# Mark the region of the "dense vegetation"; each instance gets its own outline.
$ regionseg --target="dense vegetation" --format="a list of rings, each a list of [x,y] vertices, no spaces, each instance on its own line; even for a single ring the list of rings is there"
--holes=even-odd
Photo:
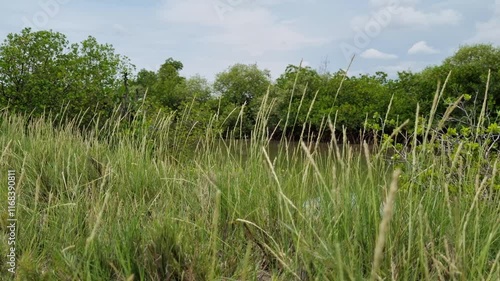
[[[276,81],[272,81],[269,72],[252,65],[238,64],[217,75],[212,86],[203,77],[181,77],[182,63],[168,58],[157,72],[142,70],[135,74],[131,62],[91,37],[81,43],[70,45],[62,34],[46,31],[34,32],[28,29],[9,36],[0,49],[0,182],[7,182],[7,169],[17,170],[17,280],[405,280],[500,280],[500,220],[499,125],[499,49],[489,45],[465,46],[442,64],[417,73],[402,72],[393,80],[383,73],[348,78],[344,72],[320,73],[310,68],[290,65]],[[0,257],[9,253],[6,235],[0,235]],[[2,203],[0,232],[7,233],[7,214]],[[7,265],[1,259],[0,278],[8,278]],[[7,189],[1,188],[0,202],[7,202]]]
[[[258,117],[257,113],[265,95],[269,90],[269,97],[266,101],[270,106],[269,119],[266,125],[276,139],[283,135],[297,140],[304,129],[319,135],[319,129],[328,116],[337,115],[336,129],[346,128],[350,139],[359,140],[359,132],[362,128],[379,129],[389,132],[405,121],[414,119],[417,104],[419,103],[423,119],[430,110],[438,81],[443,83],[451,72],[437,115],[443,115],[446,105],[463,96],[458,110],[452,114],[453,122],[447,124],[459,133],[471,125],[477,125],[477,118],[487,87],[489,87],[486,109],[488,113],[487,127],[500,134],[497,122],[500,112],[500,48],[489,45],[464,46],[440,65],[429,67],[419,73],[399,72],[396,79],[390,79],[386,73],[378,72],[373,75],[346,76],[344,71],[320,73],[312,68],[290,65],[275,81],[271,80],[269,71],[260,69],[255,65],[236,64],[216,76],[213,85],[201,76],[186,78],[181,76],[182,62],[169,58],[163,63],[158,71],[141,70],[135,74],[135,68],[127,58],[116,54],[112,46],[99,44],[92,36],[78,44],[70,44],[63,34],[50,31],[34,32],[26,28],[20,34],[10,34],[0,48],[0,107],[9,107],[10,112],[29,113],[35,117],[51,111],[70,119],[81,115],[80,127],[96,126],[92,122],[94,115],[98,115],[101,122],[110,117],[116,104],[120,104],[121,112],[130,114],[129,119],[138,114],[146,114],[152,118],[160,112],[168,114],[175,111],[177,122],[184,111],[189,110],[192,124],[206,125],[213,116],[225,116],[212,122],[213,128],[226,133],[235,131],[234,138],[249,137]],[[233,130],[239,118],[244,118],[238,131]],[[412,122],[405,130],[412,130]],[[385,115],[389,104],[391,110]]]
[[[225,140],[208,124],[189,155],[181,148],[186,145],[185,131],[176,129],[173,114],[156,120],[157,131],[140,130],[149,124],[144,118],[134,120],[135,129],[129,132],[115,131],[123,120],[118,114],[100,128],[91,128],[83,133],[78,128],[78,119],[56,128],[46,117],[30,118],[5,111],[0,116],[0,170],[15,169],[17,173],[17,218],[19,226],[16,244],[17,264],[17,280],[365,280],[498,280],[500,276],[500,177],[497,151],[475,131],[470,131],[470,141],[442,134],[439,127],[446,119],[437,120],[437,125],[416,124],[428,137],[420,141],[417,133],[410,137],[411,147],[392,142],[401,132],[397,130],[378,145],[371,147],[367,145],[352,146],[333,137],[326,146],[306,133],[303,137],[312,141],[297,144],[284,139],[275,147],[267,135],[268,108],[261,107],[249,141],[231,139]],[[4,257],[8,254],[7,235],[1,235],[0,255]],[[7,233],[7,212],[1,209],[0,232]],[[336,134],[332,120],[319,129],[329,134]],[[9,278],[6,262],[1,262],[0,277]],[[0,192],[2,202],[6,202],[7,191],[4,187]],[[0,177],[1,182],[7,182],[5,171]],[[189,116],[180,116],[178,120],[189,120]]]

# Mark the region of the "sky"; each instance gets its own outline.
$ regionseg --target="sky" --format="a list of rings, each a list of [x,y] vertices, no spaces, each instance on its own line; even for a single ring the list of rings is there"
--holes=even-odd
[[[355,0],[351,1],[309,0],[131,0],[15,0],[0,3],[0,37],[3,42],[8,33],[17,33],[27,26],[37,30],[52,30],[65,34],[70,42],[79,42],[90,36],[96,37],[98,42],[112,44],[118,53],[129,57],[138,69],[157,70],[169,56],[184,63],[183,75],[187,77],[198,74],[212,81],[216,74],[237,63],[256,64],[261,68],[270,70],[274,80],[285,71],[286,65],[302,63],[320,71],[334,72],[348,67],[351,57],[356,55],[348,74],[353,75],[383,71],[394,77],[398,71],[419,71],[428,66],[440,64],[445,58],[451,56],[462,45],[481,43],[500,45],[500,0]]]

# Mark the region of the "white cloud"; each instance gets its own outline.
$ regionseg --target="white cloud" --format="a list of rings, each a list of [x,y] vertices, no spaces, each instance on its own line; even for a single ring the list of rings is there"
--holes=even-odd
[[[365,51],[359,55],[363,58],[370,59],[396,59],[399,57],[396,55],[392,54],[384,53],[378,50],[374,49],[369,49]]]
[[[415,6],[419,1],[415,0],[371,0],[372,5],[376,6],[376,10],[371,13],[371,16],[360,16],[354,17],[351,21],[351,27],[355,30],[362,30],[366,28],[368,24],[377,24],[382,27],[390,26],[415,28],[422,27],[428,27],[440,25],[458,25],[462,19],[461,13],[452,9],[443,9],[436,11],[428,12],[417,9]]]
[[[491,19],[485,22],[476,23],[476,34],[471,38],[465,41],[468,43],[480,43],[478,42],[489,43],[500,44],[500,0],[496,0],[493,7],[494,14]]]
[[[236,6],[223,12],[216,12],[212,2],[199,0],[188,0],[185,2],[178,2],[174,5],[167,6],[163,13],[164,19],[172,23],[182,23],[216,27],[217,31],[204,34],[200,36],[199,41],[205,44],[215,44],[238,51],[244,51],[253,56],[257,56],[270,51],[285,51],[294,50],[310,46],[319,46],[329,42],[326,38],[318,38],[309,36],[295,30],[293,20],[285,20],[276,18],[270,10],[264,7],[256,7],[245,5]]]
[[[460,13],[456,11],[451,9],[447,9],[436,12],[424,12],[417,9],[413,7],[399,7],[394,9],[394,24],[407,27],[420,27],[418,26],[428,27],[438,25],[457,25],[461,21],[462,17]]]
[[[430,46],[425,42],[427,41],[420,41],[416,43],[408,50],[408,54],[414,55],[417,54],[436,54],[440,51]]]

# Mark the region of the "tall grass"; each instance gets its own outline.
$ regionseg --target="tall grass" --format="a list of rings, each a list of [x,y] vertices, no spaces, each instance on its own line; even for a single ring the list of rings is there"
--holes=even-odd
[[[403,126],[382,143],[373,147],[348,144],[345,130],[337,137],[335,117],[324,119],[320,134],[331,134],[331,141],[323,149],[319,142],[322,136],[313,137],[303,130],[303,141],[294,146],[284,138],[277,153],[270,149],[271,134],[267,122],[273,103],[267,95],[263,101],[251,139],[248,143],[225,138],[211,128],[214,121],[225,117],[215,116],[202,128],[190,123],[188,109],[175,122],[171,115],[137,116],[129,129],[123,131],[120,115],[82,133],[78,128],[78,119],[57,128],[46,118],[31,120],[26,116],[10,114],[4,110],[0,116],[0,182],[6,183],[7,168],[18,172],[18,264],[16,280],[371,280],[500,280],[500,203],[495,188],[499,182],[498,154],[485,156],[486,145],[470,151],[464,143],[450,149],[432,120],[442,91],[438,90],[429,123],[421,124],[425,137],[422,144],[415,131],[412,145],[403,149],[398,164],[387,160],[388,155],[395,152],[392,142]],[[6,234],[6,188],[1,188],[0,195],[2,208],[0,230]],[[1,235],[0,254],[4,258],[8,252],[6,236]],[[0,270],[1,278],[10,278],[3,261]]]

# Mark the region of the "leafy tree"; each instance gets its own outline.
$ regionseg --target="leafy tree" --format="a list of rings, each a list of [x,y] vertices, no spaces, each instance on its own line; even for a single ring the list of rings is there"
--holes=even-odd
[[[196,75],[189,78],[185,81],[184,94],[187,102],[193,99],[199,102],[206,102],[212,98],[212,87],[206,79],[199,75]]]
[[[212,109],[213,103],[212,91],[211,86],[207,80],[199,75],[195,75],[185,80],[183,87],[180,91],[180,95],[184,98],[180,108],[184,115],[184,119],[189,119],[192,124],[197,123],[199,127],[205,127],[209,122],[214,113],[216,112],[214,107]]]
[[[387,85],[387,75],[381,71],[375,75],[361,75],[357,77],[351,77],[345,80],[338,97],[337,102],[334,106],[337,117],[337,122],[338,126],[345,126],[351,134],[356,134],[359,130],[363,128],[366,118],[374,118],[378,119],[386,113],[391,97]]]
[[[116,54],[114,48],[108,44],[99,44],[94,37],[90,37],[78,44],[73,44],[68,54],[69,60],[66,64],[66,71],[68,75],[72,79],[72,83],[68,85],[69,91],[64,100],[73,108],[75,113],[78,111],[95,108],[96,112],[104,116],[109,116],[116,104],[123,102],[124,92],[118,90],[123,82],[123,73],[132,73],[134,68],[130,63],[127,58]]]
[[[217,74],[213,87],[216,94],[220,95],[221,115],[227,115],[234,111],[235,109],[244,105],[246,110],[243,116],[242,124],[243,130],[242,134],[248,134],[255,123],[256,117],[260,104],[260,98],[265,95],[271,83],[270,73],[269,70],[260,70],[256,64],[249,65],[241,64],[235,64],[225,71]],[[237,117],[239,110],[237,110],[228,121],[228,129],[232,129],[236,124]]]
[[[180,106],[185,99],[182,95],[182,89],[184,88],[185,78],[181,76],[179,72],[183,69],[183,64],[179,61],[177,61],[172,58],[168,58],[160,68],[156,74],[156,78],[151,78],[151,80],[155,82],[151,85],[149,96],[152,102],[161,108],[167,108],[173,111],[179,110]]]
[[[63,34],[51,31],[40,31],[34,32],[27,27],[18,34],[9,34],[4,42],[0,47],[0,103],[4,106],[9,106],[13,111],[32,112],[35,116],[47,112],[53,111],[58,112],[67,104],[69,105],[66,111],[67,116],[72,117],[91,108],[92,112],[84,122],[88,122],[93,113],[108,115],[114,106],[114,102],[120,99],[120,93],[116,91],[120,82],[120,73],[125,71],[132,72],[133,68],[127,58],[115,54],[111,45],[100,45],[95,38],[90,37],[79,44],[70,44]]]
[[[157,75],[154,71],[150,71],[145,69],[143,69],[138,72],[136,80],[136,85],[141,87],[145,90],[149,87],[150,87],[156,83],[158,79]]]
[[[154,96],[154,91],[153,87],[158,81],[158,77],[156,72],[144,69],[141,69],[137,74],[135,78],[131,83],[132,84],[131,88],[135,96],[136,103],[135,108],[139,108],[139,105],[146,107],[141,110],[150,111],[156,111],[158,106],[154,104],[151,100],[150,96]]]
[[[211,123],[212,119],[216,112],[214,105],[216,104],[213,99],[211,86],[207,80],[199,75],[195,75],[185,80],[184,86],[180,91],[180,93],[184,99],[180,107],[182,116],[182,125],[186,133],[192,136],[192,141],[198,141],[200,137],[206,135],[208,126],[217,126],[218,124]]]
[[[321,118],[325,112],[324,108],[331,107],[331,103],[327,105],[328,101],[324,99],[327,90],[326,83],[328,79],[328,75],[321,75],[315,70],[310,67],[305,67],[289,65],[281,76],[276,80],[276,95],[278,100],[277,113],[282,122],[282,128],[285,133],[288,131],[292,134],[300,133],[300,130],[294,130],[295,127],[301,127],[307,121],[312,121],[312,125],[317,127],[321,121]],[[320,100],[320,103],[316,99],[314,110],[308,120],[306,120],[309,109],[315,97]]]
[[[31,29],[25,29],[19,34],[9,34],[4,42],[0,47],[0,90],[1,102],[3,106],[7,105],[16,110],[32,112],[35,114],[39,114],[47,109],[51,109],[60,105],[60,100],[66,92],[71,80],[65,70],[69,58],[66,53],[68,45],[66,37],[62,34],[48,31],[32,32]]]
[[[442,72],[454,71],[449,86],[452,97],[457,97],[463,94],[468,95],[472,97],[471,103],[473,107],[480,108],[482,104],[486,90],[488,77],[488,73],[491,69],[491,75],[489,87],[488,104],[490,110],[500,110],[500,48],[485,44],[478,44],[480,45],[463,46],[452,56],[446,59],[441,67]]]
[[[419,79],[419,75],[411,72],[403,71],[398,73],[397,79],[388,81],[388,89],[389,93],[394,95],[393,101],[389,118],[399,120],[403,122],[406,120],[413,122],[415,118],[416,107],[422,92],[433,92],[432,87],[422,90],[421,84]],[[430,111],[430,104],[427,105]],[[436,86],[434,84],[434,92]]]
[[[496,113],[500,108],[500,48],[485,44],[463,46],[453,55],[445,59],[441,65],[428,67],[421,72],[410,76],[406,76],[406,79],[401,80],[396,87],[400,90],[404,89],[415,94],[420,105],[423,116],[430,111],[438,82],[442,87],[447,76],[451,71],[451,75],[444,92],[443,97],[439,104],[437,114],[442,115],[449,104],[453,102],[460,96],[464,95],[465,98],[456,110],[452,113],[452,119],[467,126],[472,126],[477,122],[477,118],[480,113],[487,85],[488,70],[491,70],[491,77],[487,104],[488,116],[493,117],[498,117]],[[401,110],[404,104],[397,104],[397,110]]]

